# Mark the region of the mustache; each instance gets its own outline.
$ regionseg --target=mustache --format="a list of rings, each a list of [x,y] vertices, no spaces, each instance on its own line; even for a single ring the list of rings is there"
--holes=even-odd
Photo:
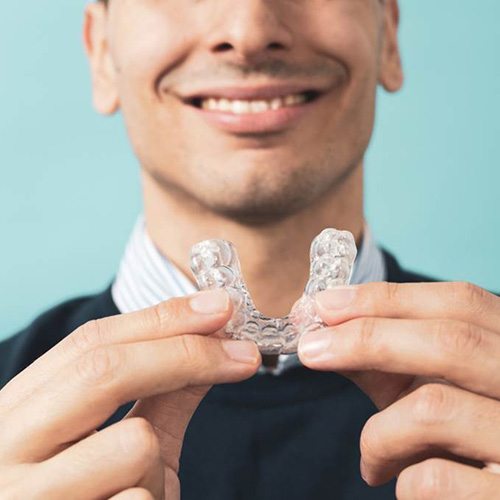
[[[281,80],[309,80],[336,82],[340,78],[348,77],[348,68],[339,61],[330,60],[318,62],[293,63],[279,59],[268,59],[251,64],[228,61],[222,62],[212,66],[188,70],[166,70],[157,78],[157,89],[161,91],[181,85],[185,82],[202,82],[206,85],[215,82],[238,80],[237,81],[263,78]]]

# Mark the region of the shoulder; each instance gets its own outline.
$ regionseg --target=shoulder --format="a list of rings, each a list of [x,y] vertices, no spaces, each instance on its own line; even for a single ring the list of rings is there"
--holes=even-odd
[[[39,357],[49,350],[78,327],[91,320],[119,314],[111,296],[111,287],[98,294],[69,300],[47,311],[33,321],[28,327],[11,337],[0,343],[0,388],[4,386],[7,382]]]

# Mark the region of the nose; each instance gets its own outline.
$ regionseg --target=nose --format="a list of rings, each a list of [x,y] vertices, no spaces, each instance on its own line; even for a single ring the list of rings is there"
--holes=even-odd
[[[208,38],[209,49],[216,54],[222,54],[226,57],[243,62],[251,62],[255,63],[268,58],[270,53],[283,52],[290,50],[293,39],[291,31],[286,25],[283,1],[279,0],[229,0],[222,3],[216,22],[212,24]]]

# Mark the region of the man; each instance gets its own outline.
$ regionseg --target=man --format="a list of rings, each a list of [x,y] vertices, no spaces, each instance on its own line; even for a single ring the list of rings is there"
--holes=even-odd
[[[397,40],[398,0],[208,0],[204,2],[111,0],[87,6],[84,38],[92,72],[95,108],[105,114],[122,111],[133,147],[142,167],[145,217],[138,222],[114,284],[100,295],[72,300],[46,313],[23,332],[0,345],[1,376],[0,407],[0,491],[5,498],[177,498],[198,499],[377,499],[394,497],[395,477],[398,498],[499,498],[500,427],[499,338],[500,299],[475,286],[461,283],[436,283],[401,269],[392,256],[376,247],[363,218],[363,159],[372,131],[377,84],[396,92],[403,80]],[[353,276],[355,285],[317,294],[317,310],[329,327],[301,339],[297,358],[262,359],[253,342],[233,341],[217,335],[231,316],[231,304],[225,291],[195,292],[187,262],[190,246],[201,239],[224,237],[237,245],[247,283],[259,309],[271,316],[283,316],[300,295],[308,274],[308,248],[313,237],[327,226],[352,231],[360,250]]]

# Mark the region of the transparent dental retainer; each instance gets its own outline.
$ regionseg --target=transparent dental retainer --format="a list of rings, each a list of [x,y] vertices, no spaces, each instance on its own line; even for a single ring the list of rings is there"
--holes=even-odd
[[[201,290],[223,288],[227,290],[234,306],[232,317],[226,326],[225,331],[230,338],[242,340],[252,340],[257,344],[261,353],[271,355],[296,353],[300,335],[313,331],[325,326],[316,312],[314,301],[315,294],[321,291],[349,284],[357,251],[353,235],[349,232],[329,228],[321,232],[312,242],[310,253],[310,275],[302,296],[296,303],[288,315],[282,318],[268,318],[256,309],[242,276],[239,259],[234,245],[229,241],[218,239],[205,240],[194,245],[191,250],[191,269]]]

